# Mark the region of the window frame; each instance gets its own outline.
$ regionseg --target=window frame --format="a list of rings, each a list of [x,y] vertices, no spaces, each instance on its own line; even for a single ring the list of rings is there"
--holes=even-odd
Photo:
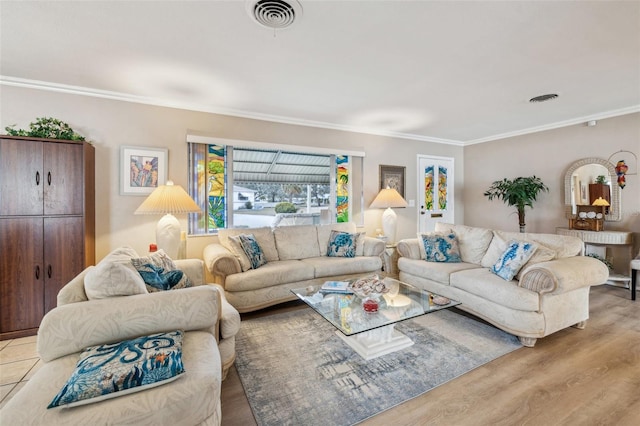
[[[224,188],[226,209],[226,219],[225,224],[227,228],[234,228],[233,192],[229,189],[234,187],[233,168],[233,148],[241,149],[245,148],[268,151],[281,150],[294,153],[326,155],[331,156],[330,183],[333,188],[336,183],[335,156],[348,156],[353,159],[351,166],[355,184],[352,186],[350,203],[354,212],[348,220],[356,222],[356,226],[364,227],[364,163],[365,153],[361,151],[347,150],[338,151],[333,149],[307,146],[279,144],[232,139],[219,138],[192,134],[188,134],[186,140],[187,144],[219,145],[225,147],[225,184]],[[203,232],[193,232],[202,229],[194,225],[194,221],[198,221],[198,214],[190,214],[188,227],[190,236],[217,235],[219,228],[210,229],[207,221]],[[197,165],[193,164],[190,145],[188,149],[188,183],[189,193],[192,194],[193,186],[197,178]],[[332,190],[330,205],[330,209],[332,221],[336,221],[336,193]],[[359,169],[356,174],[355,163],[359,163]],[[353,219],[359,217],[359,221]],[[359,207],[356,212],[356,205]],[[208,196],[204,197],[208,200]]]

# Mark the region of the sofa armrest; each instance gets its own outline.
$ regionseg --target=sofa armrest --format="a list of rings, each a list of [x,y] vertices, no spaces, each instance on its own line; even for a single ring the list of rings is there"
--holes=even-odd
[[[46,362],[67,355],[78,352],[89,346],[116,342],[148,334],[180,329],[185,331],[196,330],[205,330],[216,336],[221,300],[218,288],[211,286],[197,286],[183,289],[95,300],[58,306],[47,313],[40,324],[37,342],[37,350],[42,360]]]
[[[223,287],[218,284],[208,284],[217,288],[218,288],[221,296],[221,307],[220,332],[220,337],[224,339],[232,337],[236,335],[240,329],[241,319],[240,315],[236,309],[226,300]]]
[[[229,275],[242,272],[241,266],[236,256],[223,246],[217,243],[213,243],[206,246],[203,251],[203,255],[205,266],[212,275],[217,276],[221,276],[223,279],[222,285],[224,286],[224,279]]]
[[[535,264],[527,268],[522,275],[519,282],[519,286],[536,292],[540,294],[551,293],[561,294],[583,287],[604,284],[608,278],[609,274],[607,266],[599,260],[590,257],[582,256],[575,256]]]
[[[416,237],[412,239],[404,239],[398,242],[397,247],[397,251],[401,257],[404,257],[412,259],[419,259],[421,258],[420,254],[419,241]]]
[[[205,284],[204,271],[204,264],[203,260],[194,258],[192,259],[179,259],[174,261],[178,269],[182,270],[189,278],[192,281],[193,285],[201,285]]]
[[[365,236],[364,240],[363,251],[363,256],[380,256],[383,252],[385,248],[385,242],[377,238]]]
[[[84,278],[90,269],[94,268],[94,266],[88,266],[64,286],[57,294],[57,306],[86,301],[89,300],[84,289]]]

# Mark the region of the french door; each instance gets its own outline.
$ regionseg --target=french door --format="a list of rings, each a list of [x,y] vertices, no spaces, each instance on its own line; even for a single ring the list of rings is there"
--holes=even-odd
[[[442,157],[418,155],[418,186],[418,194],[417,198],[419,202],[418,217],[418,232],[430,232],[434,230],[436,222],[454,223],[454,159],[449,157]]]

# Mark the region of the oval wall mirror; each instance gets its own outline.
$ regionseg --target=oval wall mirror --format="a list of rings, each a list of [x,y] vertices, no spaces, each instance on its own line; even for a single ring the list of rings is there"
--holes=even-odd
[[[608,186],[605,190],[610,193],[610,205],[608,213],[604,216],[606,221],[621,221],[621,207],[620,188],[616,182],[617,176],[615,172],[615,166],[607,160],[596,158],[585,158],[575,162],[570,166],[565,175],[565,207],[566,217],[569,218],[575,215],[577,210],[577,205],[592,205],[591,198],[597,195],[600,196],[600,192],[596,193],[596,189],[593,185],[598,177],[604,175]]]

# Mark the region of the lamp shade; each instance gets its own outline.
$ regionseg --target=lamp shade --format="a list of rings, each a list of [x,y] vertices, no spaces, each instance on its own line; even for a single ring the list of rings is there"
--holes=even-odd
[[[387,188],[381,190],[371,204],[369,208],[403,208],[408,206],[407,202],[404,199],[398,192],[396,189],[391,188]]]
[[[166,185],[161,185],[152,192],[138,208],[134,214],[153,214],[200,213],[201,209],[180,185],[174,185],[172,181],[167,181]]]
[[[594,206],[610,206],[609,202],[601,197],[599,197],[591,204]]]
[[[155,189],[139,207],[133,214],[166,214],[158,222],[156,229],[156,241],[158,248],[162,248],[170,258],[177,258],[179,254],[179,249],[181,241],[181,234],[180,223],[172,214],[185,213],[197,213],[202,212],[200,208],[181,186],[174,185],[172,181],[167,181],[166,185],[162,185]]]

